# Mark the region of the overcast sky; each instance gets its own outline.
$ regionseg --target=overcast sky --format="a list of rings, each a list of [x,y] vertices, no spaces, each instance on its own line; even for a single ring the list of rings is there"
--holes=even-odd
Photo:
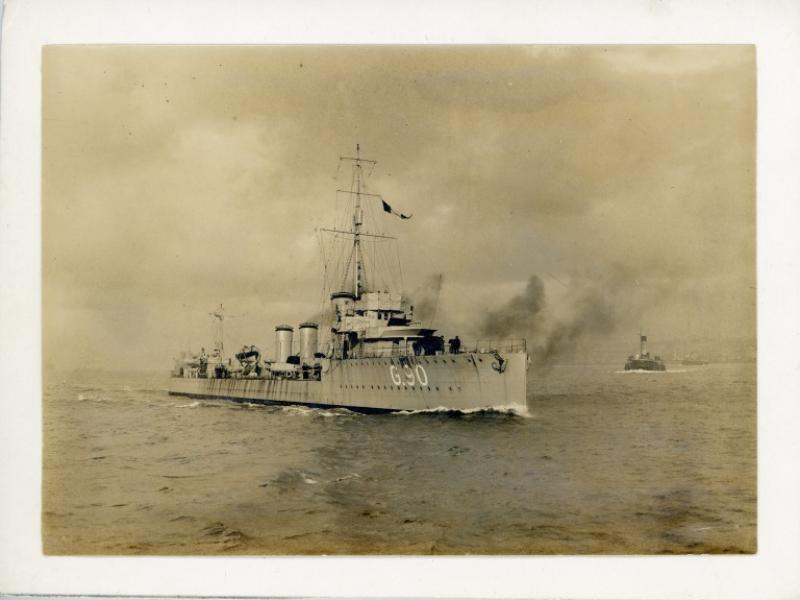
[[[477,336],[484,316],[524,292],[532,274],[542,278],[552,319],[568,319],[575,296],[597,289],[615,310],[614,327],[599,333],[614,340],[634,338],[641,325],[652,338],[754,336],[755,313],[755,53],[753,47],[123,47],[46,47],[43,66],[43,248],[45,361],[47,366],[170,369],[172,357],[188,345],[210,347],[214,329],[207,313],[223,302],[232,315],[226,330],[227,348],[253,343],[270,348],[276,323],[298,323],[319,312],[322,273],[316,228],[332,225],[344,202],[334,191],[347,183],[346,169],[337,169],[339,155],[352,155],[358,142],[364,155],[378,161],[368,185],[412,220],[377,213],[379,231],[397,236],[404,290],[419,293],[438,274],[444,275],[436,322],[445,335]]]

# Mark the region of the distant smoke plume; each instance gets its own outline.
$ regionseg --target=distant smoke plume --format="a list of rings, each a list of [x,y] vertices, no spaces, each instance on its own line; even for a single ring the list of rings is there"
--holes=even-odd
[[[427,325],[435,321],[438,308],[439,299],[444,279],[442,274],[435,274],[430,276],[413,292],[409,296],[409,301],[414,307],[414,315],[415,319]]]
[[[480,336],[493,336],[501,338],[509,337],[522,331],[532,334],[536,334],[541,331],[544,319],[542,313],[545,306],[545,293],[543,281],[537,275],[531,276],[523,293],[511,299],[506,305],[495,311],[491,311],[486,315],[480,328]]]
[[[529,351],[534,365],[539,368],[550,367],[556,359],[575,350],[578,342],[584,335],[612,333],[616,324],[614,309],[606,294],[600,288],[573,286],[568,290],[569,306],[565,307],[564,315],[557,317],[547,310],[545,288],[541,279],[534,274],[529,280],[523,293],[512,298],[506,305],[495,311],[488,312],[480,326],[480,336],[501,338],[523,335],[527,338]]]
[[[537,344],[533,349],[533,361],[535,365],[542,367],[548,366],[560,356],[575,350],[577,343],[582,336],[593,334],[610,334],[616,326],[615,311],[606,296],[596,289],[589,289],[583,291],[572,308],[572,312],[566,319],[553,321],[545,337],[540,343],[534,338]]]

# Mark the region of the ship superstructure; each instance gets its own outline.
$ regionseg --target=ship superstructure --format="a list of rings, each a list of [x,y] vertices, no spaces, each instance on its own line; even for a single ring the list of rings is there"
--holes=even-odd
[[[340,157],[352,166],[351,190],[336,190],[352,197],[352,211],[349,226],[320,230],[348,243],[335,280],[338,288],[330,291],[324,343],[320,341],[321,322],[302,322],[296,329],[290,324],[276,325],[274,355],[266,358],[256,345],[246,346],[228,358],[225,353],[221,332],[225,317],[222,306],[211,314],[219,328],[212,353],[185,354],[176,362],[168,392],[193,397],[208,397],[269,404],[300,404],[325,408],[338,407],[370,412],[437,409],[465,410],[502,407],[524,411],[526,406],[526,380],[529,361],[524,340],[462,342],[457,335],[447,341],[435,329],[414,319],[413,308],[402,294],[382,288],[378,283],[378,273],[367,273],[366,264],[376,265],[376,261],[366,261],[365,242],[394,239],[386,235],[367,232],[364,227],[364,201],[380,202],[381,211],[407,220],[412,217],[392,208],[381,195],[364,190],[364,167],[374,168],[376,161],[362,158],[357,145],[355,157]]]

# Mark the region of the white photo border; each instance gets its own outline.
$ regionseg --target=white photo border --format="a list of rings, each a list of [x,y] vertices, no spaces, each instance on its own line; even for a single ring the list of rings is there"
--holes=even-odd
[[[0,592],[15,594],[205,596],[325,596],[511,598],[784,598],[800,596],[800,366],[800,267],[800,121],[797,108],[800,104],[800,3],[708,0],[701,3],[669,0],[498,2],[448,0],[439,2],[285,0],[225,2],[190,0],[7,0],[3,19],[0,132],[0,277]],[[41,363],[28,357],[41,356],[41,57],[44,44],[306,44],[310,43],[405,44],[755,44],[757,49],[758,117],[758,553],[750,556],[410,557],[192,558],[120,557],[45,557],[41,545]]]

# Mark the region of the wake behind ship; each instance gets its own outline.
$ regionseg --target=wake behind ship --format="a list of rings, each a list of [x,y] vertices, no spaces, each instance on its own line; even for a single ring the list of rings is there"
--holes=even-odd
[[[381,195],[364,191],[364,165],[374,168],[376,161],[361,158],[358,145],[355,157],[339,158],[352,164],[351,190],[336,190],[352,198],[352,216],[348,227],[320,230],[346,241],[346,249],[338,259],[343,268],[337,288],[329,296],[327,328],[316,322],[300,322],[296,341],[292,325],[280,324],[275,327],[275,356],[265,357],[256,345],[247,346],[231,357],[225,353],[223,336],[224,312],[221,307],[211,314],[219,324],[212,353],[185,354],[175,362],[168,393],[199,398],[217,398],[267,404],[294,404],[325,408],[344,408],[365,412],[415,411],[432,409],[467,410],[500,408],[525,411],[528,358],[525,340],[510,340],[463,342],[456,336],[446,341],[435,329],[414,319],[413,308],[406,297],[378,286],[378,273],[367,273],[366,265],[381,264],[365,253],[366,242],[393,240],[390,236],[369,233],[364,229],[365,211],[371,215],[377,210],[364,202],[380,203],[381,211],[405,220],[412,218],[392,208]],[[320,329],[327,338],[320,343]]]

